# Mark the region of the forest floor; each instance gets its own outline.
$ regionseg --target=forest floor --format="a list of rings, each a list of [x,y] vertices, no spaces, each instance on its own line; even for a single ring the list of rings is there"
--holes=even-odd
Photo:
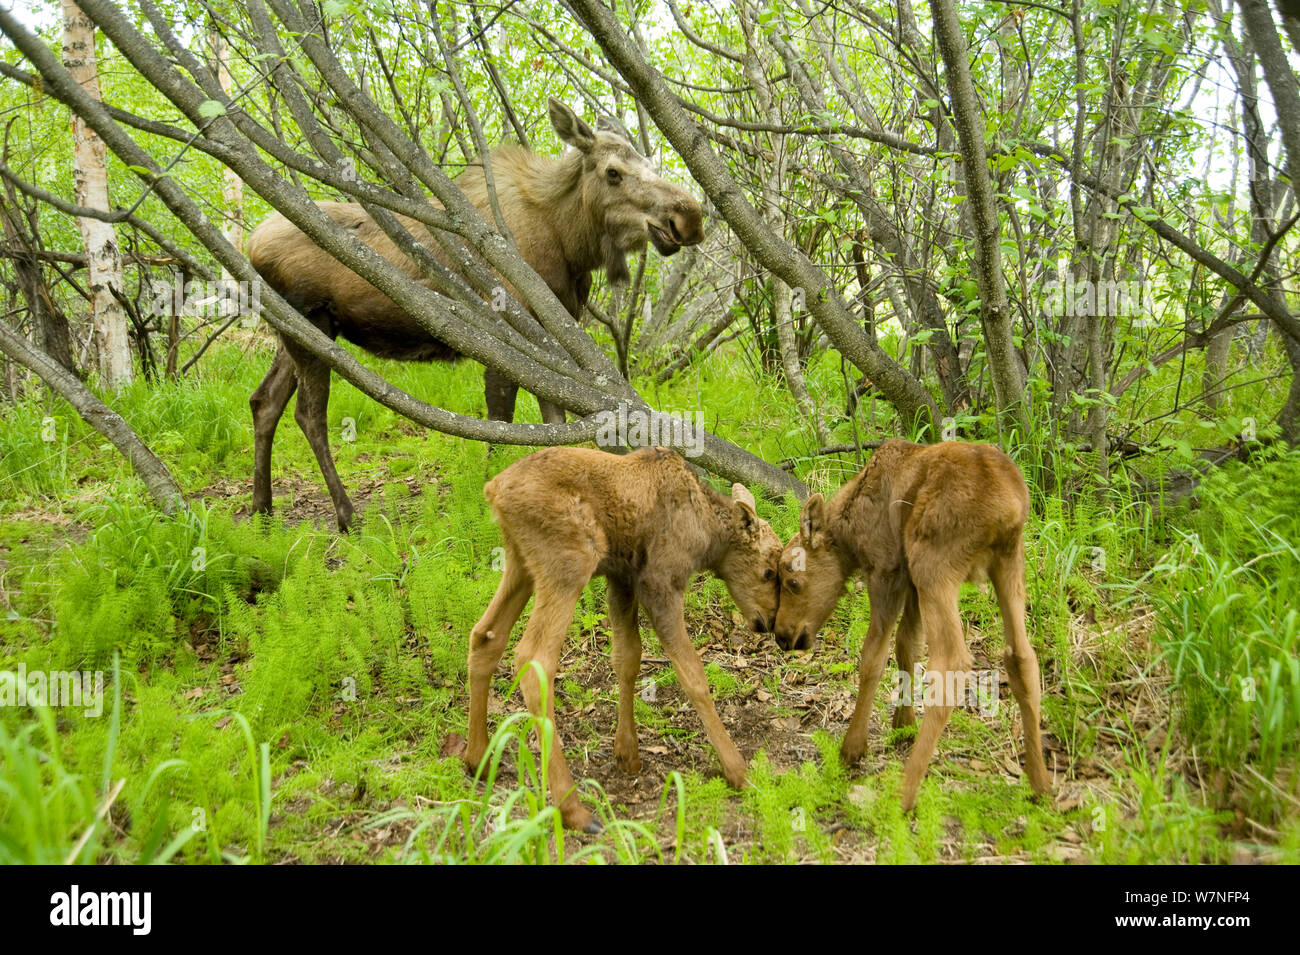
[[[991,715],[969,706],[948,726],[930,770],[930,785],[956,804],[970,794],[976,806],[1003,791],[1051,821],[1026,841],[1027,816],[998,814],[993,830],[978,810],[965,818],[947,813],[917,860],[969,864],[1094,863],[1105,833],[1094,807],[1124,805],[1125,740],[1138,740],[1152,761],[1180,761],[1180,754],[1163,752],[1171,719],[1167,680],[1151,674],[1127,687],[1118,684],[1107,694],[1108,725],[1101,727],[1087,755],[1076,754],[1052,732],[1043,733],[1044,755],[1054,785],[1050,797],[1027,797],[1020,716],[1000,665],[1002,638],[967,626],[966,639],[977,671],[994,671],[999,677],[998,704]],[[679,688],[667,657],[646,653],[639,678],[638,729],[642,769],[634,776],[617,769],[611,749],[619,688],[610,661],[610,624],[602,615],[592,627],[572,632],[556,678],[558,723],[574,778],[598,785],[619,817],[657,828],[663,819],[668,775],[677,771],[711,783],[709,797],[722,796],[723,812],[710,815],[730,857],[764,859],[763,839],[786,822],[769,818],[785,811],[791,836],[818,825],[827,838],[819,853],[795,839],[782,861],[875,863],[881,854],[898,857],[871,827],[830,812],[811,819],[798,796],[788,796],[756,821],[752,808],[728,799],[715,754],[690,703]],[[834,631],[821,635],[811,651],[786,653],[767,635],[754,634],[733,611],[713,605],[689,614],[687,624],[709,676],[723,724],[747,761],[762,753],[765,781],[817,767],[843,736],[855,706],[857,658]],[[886,679],[878,692],[866,755],[849,772],[848,800],[861,809],[881,798],[898,799],[898,774],[909,753],[914,731],[890,729],[890,688]],[[1116,640],[1135,661],[1151,657],[1152,611],[1148,607],[1102,623],[1092,607],[1071,620],[1069,642],[1077,662],[1086,662]],[[277,510],[286,527],[307,524],[326,534],[334,516],[327,494],[310,472],[277,479]],[[357,809],[326,823],[325,839],[350,831],[377,858],[401,849],[411,833],[411,824],[365,828],[370,812]],[[518,691],[509,697],[513,659],[509,651],[499,666],[489,709],[490,722],[527,710]],[[1236,843],[1230,862],[1247,864],[1271,859],[1271,846],[1254,841],[1240,811],[1221,831]],[[362,518],[367,505],[384,488],[402,482],[414,497],[422,493],[418,478],[392,479],[380,468],[354,487],[353,499]],[[246,484],[220,481],[202,490],[202,499],[230,501],[239,520],[250,517]],[[1045,709],[1065,702],[1066,683],[1044,668]],[[440,736],[440,755],[454,759],[464,753],[463,735],[448,731]],[[419,519],[411,502],[386,512],[394,519]],[[602,836],[569,835],[578,846],[600,845]],[[881,793],[875,778],[892,765],[888,794]],[[503,779],[515,775],[515,761],[507,755],[501,764]],[[914,838],[922,832],[914,818],[905,824]],[[435,662],[426,660],[431,680],[438,679]],[[527,613],[515,627],[515,640],[527,620]],[[858,583],[854,600],[867,601]],[[401,799],[383,809],[407,808]]]
[[[328,494],[289,410],[276,440],[274,521],[249,517],[251,444],[245,401],[270,353],[256,341],[215,351],[203,381],[140,388],[118,400],[125,415],[172,467],[194,507],[187,519],[162,521],[143,498],[123,462],[65,412],[58,447],[40,443],[41,405],[10,417],[0,439],[0,473],[13,493],[0,507],[0,669],[110,668],[121,658],[120,718],[110,722],[61,709],[52,721],[0,709],[0,745],[20,745],[1,774],[15,772],[28,746],[34,789],[24,858],[62,861],[102,797],[101,778],[126,782],[83,860],[142,861],[165,850],[189,861],[338,862],[604,858],[608,861],[1050,863],[1297,861],[1300,835],[1284,742],[1278,770],[1255,771],[1256,748],[1234,768],[1232,751],[1187,736],[1207,719],[1169,647],[1172,607],[1189,620],[1220,612],[1177,609],[1230,572],[1211,567],[1200,585],[1181,581],[1192,560],[1179,532],[1044,496],[1028,529],[1028,628],[1042,665],[1044,752],[1054,791],[1036,800],[1024,779],[1021,719],[1001,671],[1002,633],[995,602],[982,586],[963,587],[962,616],[975,670],[998,674],[997,704],[957,709],[943,734],[913,814],[901,813],[900,778],[915,728],[890,728],[892,665],[874,701],[869,747],[858,766],[842,766],[837,749],[857,699],[857,663],[870,611],[863,591],[846,597],[810,652],[786,653],[741,625],[721,583],[700,576],[687,593],[687,619],[723,723],[749,764],[749,786],[736,793],[720,778],[716,756],[648,626],[635,708],[643,769],[634,777],[618,771],[611,756],[617,697],[601,581],[592,582],[579,604],[557,680],[557,728],[584,799],[610,826],[602,836],[555,832],[531,754],[536,746],[518,724],[504,730],[504,756],[492,787],[466,776],[458,756],[466,728],[466,639],[500,576],[490,556],[500,539],[482,497],[482,483],[527,449],[493,449],[423,432],[341,385],[332,397],[331,431],[353,417],[357,440],[335,446],[340,472],[363,519],[352,535],[336,535]],[[790,455],[784,391],[736,394],[729,369],[712,387],[718,428],[756,436],[768,461]],[[481,413],[477,368],[389,366],[383,370],[399,387],[466,414]],[[494,729],[523,711],[522,695],[511,686],[513,641],[494,682],[489,721]],[[804,476],[830,490],[857,467],[852,460],[814,459]],[[784,538],[793,532],[798,508],[759,497],[759,511]],[[1264,632],[1275,647],[1289,597],[1281,595]],[[1227,596],[1225,608],[1264,607],[1264,598]],[[1269,571],[1258,584],[1273,587],[1295,575]],[[35,793],[75,794],[68,807]],[[1251,667],[1273,665],[1256,650]]]

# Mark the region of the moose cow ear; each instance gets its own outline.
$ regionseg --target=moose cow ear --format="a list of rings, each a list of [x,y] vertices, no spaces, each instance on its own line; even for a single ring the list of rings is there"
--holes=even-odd
[[[821,494],[814,494],[808,499],[803,508],[800,517],[800,536],[804,546],[811,549],[819,543],[819,539],[824,527],[824,500]]]
[[[589,152],[594,145],[595,134],[589,125],[584,121],[566,104],[550,96],[548,100],[549,118],[556,133],[562,141],[584,153]]]

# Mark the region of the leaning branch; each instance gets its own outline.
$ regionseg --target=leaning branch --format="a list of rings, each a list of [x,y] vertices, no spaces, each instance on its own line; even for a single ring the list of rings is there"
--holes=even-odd
[[[123,418],[97,397],[69,371],[28,342],[7,323],[0,320],[0,349],[7,357],[34,372],[53,390],[67,400],[87,424],[106,437],[127,458],[161,511],[169,516],[184,508],[184,502],[181,491],[165,465],[130,427]]]

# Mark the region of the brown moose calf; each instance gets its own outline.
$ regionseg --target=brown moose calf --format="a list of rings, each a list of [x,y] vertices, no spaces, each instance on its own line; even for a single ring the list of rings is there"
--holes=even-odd
[[[927,639],[931,660],[924,718],[905,768],[902,795],[903,810],[911,811],[940,734],[957,702],[952,691],[971,667],[958,610],[959,587],[964,581],[990,578],[997,594],[1005,635],[1004,667],[1021,712],[1026,744],[1026,768],[1031,788],[1038,794],[1051,790],[1040,740],[1040,676],[1036,656],[1026,636],[1023,533],[1030,498],[1016,463],[992,445],[949,442],[926,446],[893,439],[881,446],[867,466],[826,504],[820,495],[812,495],[801,512],[800,529],[781,555],[782,589],[775,636],[782,649],[807,649],[843,595],[846,580],[858,570],[866,576],[871,615],[861,655],[857,703],[840,752],[846,762],[857,761],[865,747],[872,702],[888,656],[888,636],[902,611],[896,644],[899,672],[911,676]],[[914,711],[909,700],[894,713],[894,727],[915,723]]]
[[[729,499],[698,480],[675,451],[649,447],[624,456],[589,449],[556,447],[536,452],[514,463],[487,484],[484,491],[503,535],[506,566],[495,596],[471,634],[468,662],[470,703],[466,764],[476,769],[486,753],[488,688],[513,626],[534,591],[537,599],[516,652],[516,671],[531,714],[554,718],[554,679],[566,633],[580,594],[592,576],[605,575],[612,634],[612,660],[620,688],[614,751],[618,767],[632,774],[641,769],[632,706],[642,649],[637,620],[637,606],[644,608],[721,761],[725,778],[736,788],[743,784],[746,765],[720,721],[712,701],[702,663],[686,631],[683,611],[684,591],[695,573],[707,569],[720,576],[747,620],[759,633],[772,628],[777,608],[777,565],[782,545],[768,524],[756,516],[752,494],[736,483]],[[566,827],[599,832],[600,825],[580,802],[556,731],[549,757],[550,786]],[[538,662],[545,674],[544,687],[530,664]]]

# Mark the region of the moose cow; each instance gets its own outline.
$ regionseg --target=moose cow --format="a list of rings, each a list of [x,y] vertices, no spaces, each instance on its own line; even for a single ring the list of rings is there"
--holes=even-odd
[[[850,576],[860,570],[866,576],[871,618],[861,654],[857,702],[840,753],[846,763],[856,762],[865,748],[875,692],[888,657],[888,638],[901,611],[896,647],[899,672],[910,677],[928,640],[931,685],[927,688],[923,721],[905,768],[902,795],[903,811],[911,811],[940,735],[958,701],[950,690],[967,677],[972,661],[964,640],[958,605],[959,587],[966,580],[991,579],[997,596],[1005,635],[1004,666],[1022,716],[1028,780],[1037,795],[1051,790],[1040,739],[1040,675],[1036,655],[1026,635],[1023,529],[1029,509],[1028,490],[1016,464],[992,445],[948,442],[925,446],[892,439],[878,449],[866,467],[826,503],[820,495],[810,496],[801,513],[800,529],[783,551],[780,568],[782,590],[774,636],[781,649],[807,649],[834,609]],[[914,709],[907,699],[894,713],[894,727],[914,724]]]
[[[613,282],[627,281],[626,256],[650,243],[666,257],[703,239],[701,206],[686,190],[658,176],[647,159],[637,152],[621,124],[604,116],[593,130],[565,104],[549,100],[549,118],[560,139],[573,148],[557,159],[539,156],[519,146],[502,146],[488,154],[500,211],[522,255],[576,319],[587,302],[592,272],[603,268]],[[247,246],[251,264],[277,292],[330,338],[340,336],[377,356],[410,361],[453,360],[459,357],[449,346],[435,339],[384,294],[321,249],[278,212],[265,219],[251,234]],[[354,509],[333,464],[326,425],[331,371],[325,362],[285,338],[267,375],[250,398],[255,440],[253,511],[267,513],[271,510],[270,454],[276,427],[295,389],[300,389],[295,418],[312,448],[330,492],[340,530],[347,531]],[[421,273],[358,204],[323,202],[318,205],[330,218],[415,279]],[[517,384],[492,369],[485,370],[485,395],[490,419],[513,421]],[[467,168],[457,182],[481,213],[490,214],[487,182],[481,164]],[[439,250],[425,226],[400,215],[396,217],[413,237],[431,249]],[[543,403],[543,419],[551,423],[564,421],[563,410]]]
[[[490,680],[504,652],[512,628],[534,591],[537,598],[516,653],[516,668],[528,707],[533,716],[555,718],[554,682],[567,630],[581,593],[592,576],[605,575],[612,635],[612,662],[619,689],[614,755],[620,769],[635,774],[641,767],[633,711],[642,647],[637,620],[638,606],[644,609],[721,762],[725,778],[737,789],[744,783],[746,764],[722,724],[710,696],[704,669],[687,631],[684,616],[684,592],[696,572],[708,569],[721,578],[747,621],[757,633],[771,630],[777,613],[777,565],[782,545],[770,526],[756,515],[752,493],[735,483],[729,499],[698,479],[674,450],[646,447],[624,456],[584,448],[556,447],[535,452],[511,464],[483,489],[502,533],[505,553],[504,573],[493,599],[472,632],[469,645],[469,718],[465,762],[471,771],[479,767],[488,746],[487,711]],[[595,832],[601,827],[579,800],[556,731],[549,754],[549,785],[566,827]],[[533,662],[540,664],[545,681],[529,670]]]

